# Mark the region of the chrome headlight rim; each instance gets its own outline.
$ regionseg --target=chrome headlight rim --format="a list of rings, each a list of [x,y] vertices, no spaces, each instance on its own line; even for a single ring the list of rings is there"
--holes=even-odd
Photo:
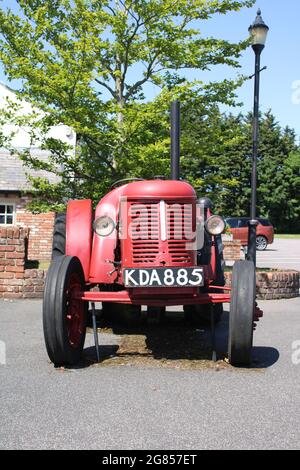
[[[207,232],[211,235],[216,236],[220,235],[224,233],[226,229],[226,225],[225,221],[222,216],[216,215],[212,215],[206,220],[205,224],[205,228]],[[212,225],[214,222],[218,222],[219,224],[218,226],[214,226],[214,228],[213,229]]]
[[[93,229],[95,233],[99,236],[104,237],[110,236],[116,228],[116,225],[112,218],[106,215],[104,215],[96,218],[93,223]]]

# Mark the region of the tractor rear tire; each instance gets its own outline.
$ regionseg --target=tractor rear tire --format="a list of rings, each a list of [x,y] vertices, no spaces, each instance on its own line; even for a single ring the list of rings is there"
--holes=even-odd
[[[229,325],[228,355],[230,364],[235,365],[250,365],[252,360],[253,330],[254,313],[256,292],[255,269],[253,261],[237,261],[234,265],[233,270]]]
[[[188,305],[184,306],[184,316],[187,323],[192,326],[199,327],[206,327],[211,325],[211,315],[210,304],[204,304],[202,305]],[[213,309],[214,321],[217,325],[221,320],[223,313],[223,303],[217,303],[213,305]]]
[[[66,245],[66,215],[65,213],[61,213],[56,216],[54,224],[53,236],[52,249],[52,259],[65,255]]]
[[[84,345],[86,330],[88,303],[84,301],[74,298],[77,292],[84,290],[85,283],[83,270],[80,262],[77,257],[65,256],[61,256],[52,261],[47,274],[46,283],[44,292],[43,311],[43,324],[45,343],[49,358],[56,366],[71,365],[78,363],[81,357]]]

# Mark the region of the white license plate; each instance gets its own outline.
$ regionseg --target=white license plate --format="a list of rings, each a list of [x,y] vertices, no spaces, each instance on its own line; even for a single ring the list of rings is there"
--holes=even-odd
[[[204,285],[203,269],[198,267],[182,268],[149,268],[141,269],[127,268],[123,270],[124,287],[198,287]]]

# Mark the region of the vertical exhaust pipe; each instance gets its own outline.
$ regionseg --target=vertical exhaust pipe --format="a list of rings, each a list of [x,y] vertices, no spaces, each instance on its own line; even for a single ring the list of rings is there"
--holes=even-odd
[[[176,100],[171,103],[171,180],[179,180],[180,170],[180,104],[179,100]]]

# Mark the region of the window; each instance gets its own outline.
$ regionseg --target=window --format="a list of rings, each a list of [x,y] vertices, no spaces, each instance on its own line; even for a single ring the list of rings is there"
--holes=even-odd
[[[229,228],[237,228],[238,226],[238,219],[234,218],[228,218],[230,219],[226,219],[226,223],[231,227]]]
[[[248,228],[249,226],[249,219],[247,218],[245,219],[244,217],[243,219],[239,219],[239,228]]]
[[[14,223],[15,205],[11,203],[4,203],[0,202],[0,224],[5,225],[13,225]]]
[[[258,219],[261,225],[266,226],[271,226],[271,222],[270,224],[269,220],[265,219]]]

